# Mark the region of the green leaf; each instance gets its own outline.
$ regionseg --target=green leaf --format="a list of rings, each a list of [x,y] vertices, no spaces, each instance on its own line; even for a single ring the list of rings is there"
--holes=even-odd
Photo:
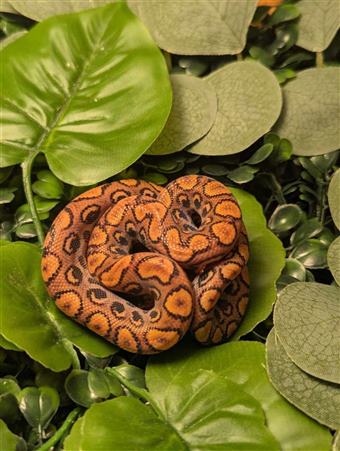
[[[256,164],[260,163],[267,159],[272,152],[274,148],[273,144],[269,143],[263,145],[258,149],[256,151],[249,159],[244,162],[245,163],[253,165]]]
[[[43,198],[48,199],[59,199],[63,196],[64,187],[63,183],[48,170],[42,170],[37,173],[38,180],[32,184],[32,188],[33,192]]]
[[[250,247],[250,259],[248,264],[250,280],[250,297],[245,317],[231,339],[236,340],[247,333],[254,329],[256,325],[267,318],[271,312],[273,304],[276,298],[276,290],[275,283],[279,276],[285,263],[285,252],[282,243],[266,226],[266,220],[261,206],[251,194],[240,189],[232,188],[232,192],[235,196],[241,208],[243,219],[247,230]],[[267,258],[269,254],[272,258]]]
[[[298,260],[307,268],[315,268],[313,269],[321,268],[325,268],[327,265],[327,255],[328,245],[326,245],[321,241],[317,239],[309,239],[298,245],[294,249],[289,256]]]
[[[274,57],[266,50],[260,47],[254,46],[253,46],[249,49],[249,53],[253,59],[257,60],[263,64],[263,65],[268,66],[270,67],[275,61]]]
[[[340,113],[340,104],[338,100],[338,81],[340,74],[340,68],[336,67],[326,67],[324,68],[313,68],[302,71],[298,73],[296,78],[288,83],[283,88],[283,94],[284,104],[283,111],[275,127],[275,131],[281,136],[284,136],[292,142],[294,154],[310,156],[331,152],[339,148],[340,144],[340,140],[337,126]]]
[[[194,373],[203,370],[208,370],[214,374],[228,379],[259,402],[264,412],[268,428],[280,445],[282,451],[328,451],[331,439],[331,435],[328,430],[306,416],[286,401],[273,387],[269,381],[265,368],[265,349],[261,343],[240,341],[225,344],[207,349],[192,343],[182,343],[166,353],[152,358],[148,361],[147,370],[148,386],[155,392],[164,393],[172,380],[177,378],[179,374]]]
[[[285,350],[294,363],[304,371],[316,377],[335,383],[340,383],[339,361],[340,333],[339,297],[340,291],[338,287],[314,283],[299,282],[288,286],[281,291],[275,306],[274,315],[274,323],[276,332]]]
[[[340,237],[338,237],[330,244],[327,255],[327,260],[329,268],[337,284],[340,286]]]
[[[7,46],[18,39],[19,38],[23,36],[27,33],[27,30],[22,30],[11,34],[7,37],[6,38],[1,40],[0,43],[0,50],[2,50]]]
[[[303,218],[303,212],[299,206],[295,204],[285,204],[277,207],[272,214],[268,224],[271,230],[278,234],[287,232],[293,229],[300,223]]]
[[[165,126],[160,135],[147,152],[149,154],[158,155],[169,154],[180,151],[203,136],[209,131],[213,124],[216,116],[217,108],[217,98],[214,90],[204,79],[200,79],[192,76],[178,74],[170,76],[173,90],[173,103],[169,118]]]
[[[48,387],[25,387],[18,395],[19,408],[28,423],[34,428],[39,428],[44,429],[46,428],[57,411],[59,406],[59,397],[58,393],[54,388]]]
[[[7,0],[2,0],[1,5],[0,3],[0,8],[1,12],[6,12],[14,14],[18,13],[17,12],[13,7],[12,4]]]
[[[160,47],[168,52],[183,55],[213,55],[236,54],[241,52],[245,46],[247,32],[256,8],[257,0],[244,0],[237,2],[221,0],[217,3],[211,0],[200,0],[193,2],[174,0],[170,2],[166,0],[150,0],[142,2],[138,0],[128,0],[128,4],[147,26],[156,42]]]
[[[205,164],[207,165],[203,165],[202,168],[201,168],[204,173],[208,175],[215,176],[213,177],[227,175],[229,172],[228,168],[225,166],[221,164]]]
[[[290,240],[291,245],[295,245],[294,246],[300,242],[316,236],[323,230],[323,226],[317,218],[311,218],[306,221],[302,223],[298,229],[291,235]]]
[[[298,7],[292,4],[285,4],[278,6],[274,13],[269,19],[268,24],[272,26],[277,24],[295,19],[300,16],[300,12]]]
[[[23,439],[10,431],[4,421],[0,419],[0,441],[1,449],[5,451],[25,451],[26,449],[26,445]]]
[[[338,169],[333,175],[329,184],[328,193],[328,198],[329,206],[332,218],[337,228],[340,230],[340,204],[339,200],[340,184],[340,169]]]
[[[123,3],[49,19],[37,25],[29,32],[2,51],[3,93],[7,93],[4,98],[2,155],[1,166],[6,166],[22,162],[40,150],[45,154],[50,168],[59,179],[74,185],[84,185],[98,182],[123,170],[135,161],[152,143],[163,128],[171,107],[171,91],[166,67],[163,57],[140,22]]]
[[[20,391],[20,388],[16,382],[12,379],[6,378],[2,378],[0,381],[0,419],[4,420],[9,424],[15,423],[20,418],[20,413],[18,409],[18,405],[16,397]]]
[[[65,381],[65,388],[66,392],[73,402],[80,405],[84,407],[88,407],[92,404],[100,401],[101,397],[90,387],[89,380],[89,372],[84,370],[75,369],[70,372]],[[108,388],[105,394],[107,395],[102,398],[107,398],[110,394]]]
[[[305,281],[306,279],[306,270],[304,266],[301,262],[296,259],[292,258],[288,258],[287,260],[286,258],[286,263],[281,275],[285,275],[290,276],[294,278],[298,281]]]
[[[114,367],[115,371],[117,372],[134,385],[140,388],[146,388],[145,379],[145,375],[144,371],[140,368],[133,365],[127,364],[121,364],[121,365]]]
[[[168,182],[168,178],[164,175],[156,172],[151,172],[142,176],[141,178],[146,181],[154,183],[158,185],[164,185]]]
[[[228,178],[234,182],[238,184],[242,184],[247,183],[254,179],[254,175],[257,171],[258,169],[247,165],[243,165],[233,170],[228,172]]]
[[[292,404],[312,418],[332,429],[337,429],[340,425],[340,390],[339,385],[328,383],[307,374],[292,362],[281,343],[279,339],[275,334],[274,328],[267,337],[266,349],[267,355],[267,368],[270,379],[274,386],[279,392],[283,396]]]
[[[5,188],[0,188],[0,205],[9,203],[15,198],[15,194],[13,193],[18,189],[15,187],[3,187]]]
[[[245,149],[270,130],[280,114],[282,102],[280,86],[271,71],[259,63],[251,61],[229,63],[205,78],[216,91],[218,102],[218,109],[215,122],[208,134],[190,148],[190,152],[203,155],[224,155],[238,153]]]
[[[41,274],[41,257],[39,249],[31,244],[18,242],[0,247],[1,259],[3,263],[3,270],[1,274],[0,291],[0,315],[2,319],[0,326],[0,333],[8,340],[27,352],[31,357],[54,371],[61,371],[70,367],[75,352],[72,343],[87,352],[100,357],[108,356],[116,351],[115,347],[86,329],[80,326],[59,311],[54,302],[48,298]]]
[[[19,348],[11,342],[7,340],[1,335],[0,336],[0,347],[1,347],[7,350],[17,351],[21,351],[21,349]]]
[[[299,33],[297,45],[307,50],[314,52],[320,52],[326,49],[333,39],[339,27],[340,17],[339,5],[337,0],[312,0],[299,0],[298,7],[301,13],[301,17],[299,23]]]

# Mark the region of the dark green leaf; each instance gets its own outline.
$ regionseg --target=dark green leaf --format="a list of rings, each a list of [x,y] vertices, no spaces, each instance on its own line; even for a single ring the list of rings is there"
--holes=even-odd
[[[298,245],[290,254],[290,257],[295,258],[301,262],[305,267],[310,268],[325,268],[327,265],[327,252],[328,246],[323,243],[317,239],[309,239]]]
[[[291,235],[290,239],[290,243],[294,246],[303,241],[307,239],[312,238],[316,236],[323,230],[323,226],[317,218],[311,218],[306,221],[302,223],[298,229]]]
[[[272,152],[274,148],[273,144],[271,143],[266,143],[257,150],[249,159],[245,161],[245,163],[253,165],[253,164],[257,164],[263,162]]]
[[[92,404],[100,401],[100,398],[95,391],[92,390],[89,385],[89,371],[74,369],[67,377],[65,383],[65,388],[66,392],[73,402],[80,405],[84,407],[88,407]],[[109,395],[109,389],[106,390],[107,396]],[[101,393],[104,392],[100,389]]]
[[[144,180],[154,183],[158,185],[165,185],[168,181],[167,177],[165,175],[155,172],[150,172],[141,177]]]
[[[57,391],[50,387],[25,387],[18,395],[19,408],[28,423],[34,428],[39,428],[44,429],[46,428],[57,411],[59,406],[59,396]]]
[[[289,259],[286,259],[286,263],[284,268],[282,272],[283,275],[291,276],[291,277],[295,278],[295,281],[305,281],[306,279],[306,270],[303,264],[296,259],[291,258],[287,258]]]
[[[247,183],[254,179],[254,174],[259,170],[256,168],[251,167],[253,166],[243,165],[233,170],[228,172],[228,178],[234,182],[238,184],[242,184]]]
[[[17,189],[16,187],[6,187],[4,188],[0,188],[0,205],[9,203],[15,198],[15,194],[14,194]]]
[[[228,168],[225,166],[221,164],[205,164],[207,165],[203,165],[202,168],[201,168],[204,173],[211,176],[220,176],[227,175],[229,172]]]
[[[284,233],[293,229],[302,221],[303,217],[303,211],[297,205],[293,204],[285,204],[277,207],[271,216],[268,224],[270,229],[277,233]]]
[[[283,22],[289,21],[295,19],[300,16],[300,12],[297,6],[296,6],[292,4],[285,4],[278,6],[278,7],[270,18],[268,22],[269,25],[276,25]]]

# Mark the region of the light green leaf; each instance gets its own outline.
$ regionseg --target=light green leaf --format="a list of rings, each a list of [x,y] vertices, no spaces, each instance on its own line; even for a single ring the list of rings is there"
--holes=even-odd
[[[340,430],[338,430],[335,435],[334,438],[333,444],[332,451],[340,451]]]
[[[238,153],[245,149],[270,130],[280,114],[282,102],[280,86],[272,72],[260,63],[249,61],[242,61],[228,64],[209,75],[205,78],[215,90],[218,98],[218,109],[215,122],[208,134],[190,148],[190,152],[203,155],[222,155]]]
[[[329,267],[330,270],[337,284],[340,286],[340,236],[334,240],[329,247],[327,255],[327,259]]]
[[[254,178],[256,171],[257,173],[257,168],[251,167],[253,166],[244,165],[240,166],[233,170],[228,172],[228,178],[234,182],[238,184],[242,184],[250,182]]]
[[[214,90],[204,79],[200,79],[192,76],[178,74],[170,76],[173,90],[173,103],[171,112],[165,127],[160,135],[147,152],[150,154],[168,154],[180,151],[206,134],[210,129],[215,119],[217,110],[217,98]]]
[[[292,404],[312,418],[332,429],[336,429],[340,427],[340,386],[336,384],[328,383],[307,374],[292,362],[281,343],[279,339],[275,334],[275,330],[273,328],[267,338],[266,350],[267,352],[267,366],[269,377],[275,388]]]
[[[100,6],[115,2],[115,0],[69,0],[57,2],[50,0],[10,0],[11,5],[21,14],[34,20],[39,21],[43,20],[51,16],[70,13]]]
[[[276,290],[275,283],[279,276],[285,263],[285,252],[282,243],[266,226],[266,222],[261,205],[257,201],[251,194],[240,189],[232,188],[232,191],[240,205],[245,225],[247,230],[250,247],[249,273],[250,279],[250,295],[249,302],[245,316],[242,322],[231,339],[235,340],[254,329],[256,325],[267,318],[270,314],[272,310],[272,306],[276,298]],[[271,254],[271,258],[267,257]]]
[[[6,451],[24,451],[26,450],[26,446],[24,440],[20,437],[10,431],[7,426],[5,422],[1,419],[0,420],[0,449]]]
[[[340,169],[338,169],[333,175],[329,184],[328,193],[328,198],[329,206],[332,218],[337,228],[340,230],[340,204],[339,200],[340,184]]]
[[[14,2],[10,2],[7,0],[2,0],[0,6],[0,11],[2,12],[6,12],[14,14],[17,14],[17,11],[13,8],[12,3]]]
[[[244,49],[248,29],[256,8],[257,0],[241,0],[237,2],[226,0],[197,0],[193,2],[177,0],[150,0],[146,1],[128,0],[128,4],[147,26],[156,42],[161,48],[171,53],[183,55],[219,55],[240,53]]]
[[[301,13],[301,17],[299,23],[299,33],[297,43],[297,45],[307,50],[314,52],[320,52],[326,49],[333,39],[340,25],[340,10],[338,0],[300,0],[297,6]]]
[[[328,451],[331,440],[331,435],[328,430],[306,416],[286,401],[273,387],[269,381],[265,368],[265,348],[261,343],[240,341],[221,345],[207,349],[192,343],[182,343],[166,353],[150,358],[147,367],[148,387],[155,392],[166,392],[169,383],[180,374],[193,373],[202,370],[209,370],[218,375],[226,378],[236,384],[260,403],[266,418],[266,423],[270,431],[281,446],[282,451]]]
[[[27,30],[23,30],[16,32],[1,40],[0,43],[0,50],[2,50],[8,45],[15,41],[27,33]]]
[[[340,291],[338,287],[314,283],[299,282],[287,286],[281,291],[275,306],[274,315],[274,323],[277,334],[285,350],[294,363],[303,370],[316,377],[335,383],[340,383],[339,360],[340,338]]]
[[[7,350],[20,351],[22,350],[19,348],[13,343],[4,338],[1,334],[0,337],[0,347],[1,347]]]
[[[295,79],[287,83],[283,88],[283,93],[284,105],[282,113],[275,127],[275,131],[281,136],[288,138],[293,143],[293,154],[300,155],[311,156],[331,152],[339,148],[340,144],[340,136],[338,132],[338,121],[340,114],[340,98],[338,82],[340,75],[340,68],[336,67],[326,67],[324,68],[312,68],[300,72]]]
[[[263,145],[258,149],[256,151],[249,159],[244,162],[245,163],[253,165],[256,164],[263,162],[272,152],[274,148],[273,144],[269,143],[267,143]]]
[[[29,32],[2,51],[3,95],[4,111],[2,115],[3,129],[2,148],[0,166],[7,166],[22,162],[38,151],[44,152],[51,170],[62,180],[75,185],[86,185],[100,181],[117,173],[129,166],[150,146],[163,128],[171,108],[171,89],[164,59],[143,25],[128,9],[124,2],[96,9],[49,19],[37,25]]]
[[[71,364],[74,353],[72,343],[84,351],[100,357],[108,356],[116,351],[115,347],[94,334],[85,328],[81,327],[57,309],[54,302],[48,298],[41,274],[41,257],[39,249],[35,246],[27,243],[18,242],[0,247],[0,257],[3,264],[0,286],[0,334],[26,352],[35,360],[54,371],[61,371],[67,369]]]

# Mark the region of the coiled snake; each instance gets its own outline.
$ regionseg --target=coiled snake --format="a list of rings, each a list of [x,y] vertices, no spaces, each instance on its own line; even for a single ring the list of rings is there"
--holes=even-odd
[[[78,196],[61,211],[53,223],[45,240],[42,263],[42,273],[49,293],[64,313],[121,348],[134,353],[153,354],[168,349],[177,343],[189,329],[200,343],[208,345],[223,342],[235,331],[244,315],[248,300],[248,244],[239,206],[228,188],[216,180],[203,176],[190,175],[181,177],[162,188],[146,181],[131,179],[117,181],[96,187]]]

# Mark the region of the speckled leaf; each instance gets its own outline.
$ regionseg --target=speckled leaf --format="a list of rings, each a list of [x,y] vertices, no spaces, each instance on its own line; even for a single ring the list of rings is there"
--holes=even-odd
[[[277,334],[288,355],[296,365],[313,376],[336,383],[340,383],[339,359],[340,339],[340,288],[317,283],[298,282],[287,286],[281,291],[274,310],[274,322]]]
[[[74,344],[84,351],[100,357],[104,357],[114,353],[116,348],[88,330],[80,326],[59,311],[52,300],[48,299],[41,273],[41,255],[38,247],[27,243],[17,242],[0,247],[0,258],[3,265],[1,274],[0,287],[0,334],[26,352],[35,360],[54,371],[61,371],[66,369],[70,366],[75,352],[72,345]]]
[[[333,241],[329,247],[327,255],[327,259],[329,267],[330,270],[337,284],[340,286],[340,235],[338,238]]]
[[[340,144],[340,136],[338,132],[338,122],[340,114],[340,92],[339,87],[340,67],[326,67],[324,68],[312,68],[300,72],[295,79],[287,83],[283,88],[283,93],[284,105],[282,113],[275,127],[275,131],[281,136],[283,136],[291,141],[293,145],[293,153],[297,155],[303,155],[307,156],[323,154],[333,151],[339,148]]]
[[[266,227],[266,220],[261,206],[255,198],[249,193],[240,189],[232,188],[232,191],[239,203],[241,208],[244,222],[247,230],[250,246],[249,274],[250,276],[250,298],[245,317],[233,336],[233,340],[237,339],[254,329],[256,325],[267,318],[270,314],[272,310],[272,306],[276,298],[276,290],[275,283],[279,276],[285,264],[285,254],[282,242]]]
[[[50,168],[58,178],[73,185],[87,185],[101,181],[125,169],[141,156],[154,141],[164,126],[171,108],[171,88],[164,58],[141,22],[132,14],[123,2],[77,13],[48,18],[1,51],[2,75],[2,101],[3,105],[0,165],[4,167],[23,162],[33,154],[40,151],[45,154]]]
[[[216,91],[218,102],[218,109],[215,122],[208,134],[192,146],[189,151],[196,154],[207,155],[222,155],[238,153],[247,148],[268,131],[276,121],[280,114],[282,103],[280,87],[275,77],[271,71],[259,63],[250,61],[243,61],[228,64],[209,75],[205,78]]]
[[[256,8],[257,0],[238,0],[237,2],[228,0],[199,0],[191,1],[171,0],[150,0],[146,1],[134,0],[128,0],[128,4],[147,26],[156,42],[161,48],[171,53],[183,55],[218,55],[239,53],[244,49],[248,29]]]
[[[51,16],[70,13],[79,11],[86,9],[103,6],[109,3],[114,3],[116,0],[68,0],[64,1],[44,0],[10,0],[10,4],[21,14],[34,20],[39,21],[43,20]]]
[[[335,35],[340,25],[340,15],[339,0],[300,0],[297,6],[300,11],[301,15],[299,22],[299,31],[297,45],[310,51],[315,52],[320,52],[324,50],[328,47]]]
[[[163,130],[158,138],[147,152],[150,154],[169,154],[180,151],[206,134],[210,129],[215,119],[217,110],[217,100],[215,92],[211,85],[204,80],[191,76],[178,74],[170,76],[173,90],[173,103],[169,118]]]
[[[340,204],[339,200],[340,186],[340,169],[338,169],[333,175],[329,184],[328,193],[328,198],[329,206],[332,218],[337,228],[340,230]]]
[[[181,373],[197,372],[201,370],[208,370],[233,382],[254,398],[260,403],[265,415],[268,428],[280,445],[282,451],[328,451],[331,440],[331,435],[327,429],[306,416],[284,399],[273,387],[268,378],[265,368],[265,348],[263,344],[256,342],[248,342],[240,341],[209,348],[203,348],[193,343],[181,343],[166,353],[151,358],[148,362],[146,371],[150,389],[155,382],[154,391],[165,392],[170,381],[177,377]]]
[[[309,416],[321,423],[333,429],[340,428],[340,386],[336,384],[328,383],[309,375],[303,371],[292,362],[275,333],[273,328],[267,338],[266,350],[267,352],[267,368],[270,379],[276,389],[290,402]]]

